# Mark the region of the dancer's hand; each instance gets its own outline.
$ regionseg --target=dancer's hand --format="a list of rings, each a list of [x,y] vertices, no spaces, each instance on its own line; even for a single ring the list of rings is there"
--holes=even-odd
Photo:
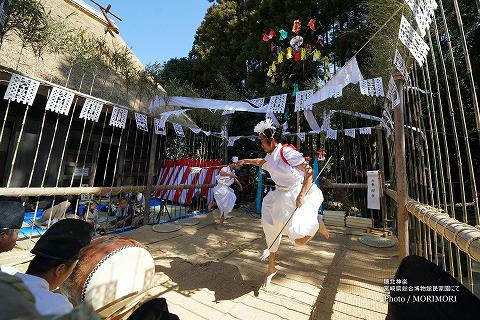
[[[297,197],[296,202],[296,208],[299,208],[304,204],[305,200],[305,196],[303,194],[299,194]]]

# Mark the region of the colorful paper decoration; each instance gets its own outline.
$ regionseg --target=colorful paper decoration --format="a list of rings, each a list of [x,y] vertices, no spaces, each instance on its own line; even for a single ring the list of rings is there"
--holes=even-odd
[[[268,71],[267,74],[268,77],[272,77],[273,74],[272,67],[270,66]]]
[[[300,47],[303,43],[303,37],[299,36],[295,36],[290,40],[290,44],[292,48],[296,51],[298,51]]]
[[[272,28],[269,33],[269,39],[271,39],[276,36],[276,33]]]
[[[307,56],[307,52],[306,48],[301,48],[300,50],[301,60],[306,60]]]
[[[272,96],[270,99],[269,103],[269,107],[268,110],[273,112],[276,113],[283,113],[285,110],[286,101],[287,97],[287,94],[282,94],[280,95]]]
[[[271,81],[271,82],[273,85],[276,81],[274,76],[272,76]]]
[[[287,59],[291,59],[293,56],[293,49],[292,47],[288,47],[287,50]]]
[[[265,32],[263,35],[263,40],[264,42],[268,42],[269,41],[269,37]]]
[[[112,112],[109,124],[111,126],[123,129],[125,128],[126,121],[128,116],[128,110],[124,109],[114,106]]]
[[[276,65],[275,61],[274,61],[271,66],[272,72],[276,72]]]
[[[135,113],[135,117],[137,128],[143,131],[148,132],[148,120],[146,115],[139,113]]]
[[[404,16],[402,15],[400,28],[399,31],[399,36],[398,36],[400,40],[408,49],[420,66],[422,66],[425,60],[429,50],[429,46],[425,42],[417,33]]]
[[[320,50],[316,49],[313,52],[313,61],[319,61],[321,58],[321,54]]]
[[[375,78],[371,79],[363,80],[360,81],[360,88],[361,94],[369,96],[384,96],[384,90],[383,86],[382,79],[380,76],[379,78]]]
[[[280,30],[279,31],[280,35],[279,39],[282,40],[286,39],[288,36],[288,32],[282,29]]]
[[[292,31],[298,35],[299,32],[301,27],[301,24],[299,20],[295,20],[293,24],[293,26]]]
[[[45,109],[51,111],[64,115],[68,115],[71,106],[74,98],[74,93],[57,87],[53,87],[48,99]]]
[[[313,90],[306,90],[302,91],[298,91],[296,94],[295,107],[294,112],[300,111],[307,110],[312,110],[313,105],[311,104],[306,105],[305,102],[309,98],[313,95]]]
[[[181,125],[177,123],[173,123],[173,125],[176,135],[180,137],[185,137],[185,134]]]
[[[282,88],[286,88],[287,87],[287,83],[286,80],[282,80]]]
[[[294,59],[295,61],[299,61],[301,60],[301,56],[299,51],[296,51],[294,55]]]
[[[312,45],[310,43],[308,44],[307,44],[306,48],[308,53],[311,53],[313,49]]]
[[[299,90],[298,85],[296,82],[294,85],[294,89],[292,93],[292,96],[294,96],[294,98]]]
[[[37,92],[40,84],[40,82],[17,74],[12,74],[11,78],[4,96],[4,99],[13,101],[31,106],[32,106]]]
[[[324,46],[324,44],[320,37],[322,36],[318,36],[316,43],[318,45],[322,47]]]
[[[284,58],[284,52],[282,51],[280,51],[278,55],[277,62],[278,64],[279,62],[279,64],[283,62]]]
[[[310,20],[307,25],[308,25],[309,28],[313,31],[315,31],[315,19],[310,19]]]
[[[103,103],[99,101],[88,98],[87,98],[82,108],[80,115],[80,119],[84,119],[89,120],[94,122],[98,122],[101,112],[103,108]]]

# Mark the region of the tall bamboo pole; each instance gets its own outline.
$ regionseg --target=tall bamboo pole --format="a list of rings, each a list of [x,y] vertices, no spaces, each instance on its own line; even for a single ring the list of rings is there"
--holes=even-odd
[[[408,216],[406,208],[408,195],[406,173],[405,139],[404,118],[404,105],[403,82],[398,80],[397,85],[399,89],[400,103],[394,110],[395,128],[395,147],[396,153],[395,164],[395,168],[397,180],[396,182],[397,200],[397,220],[398,230],[399,250],[400,260],[409,255],[408,224]]]

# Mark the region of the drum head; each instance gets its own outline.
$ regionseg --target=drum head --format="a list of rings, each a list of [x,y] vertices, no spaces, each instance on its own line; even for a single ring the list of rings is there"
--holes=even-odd
[[[155,271],[155,263],[150,253],[139,243],[133,240],[114,236],[96,238],[83,253],[73,273],[61,287],[61,291],[75,304],[85,301],[89,302],[96,310],[115,300],[136,292],[140,293],[150,289]]]

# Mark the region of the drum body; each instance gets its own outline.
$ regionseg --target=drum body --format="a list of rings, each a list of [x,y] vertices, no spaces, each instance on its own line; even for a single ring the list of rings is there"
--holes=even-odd
[[[135,292],[142,292],[148,290],[151,286],[155,270],[155,264],[152,256],[138,241],[110,235],[94,239],[91,243],[83,252],[71,276],[60,286],[60,291],[75,305],[87,300],[96,310],[115,300]]]

